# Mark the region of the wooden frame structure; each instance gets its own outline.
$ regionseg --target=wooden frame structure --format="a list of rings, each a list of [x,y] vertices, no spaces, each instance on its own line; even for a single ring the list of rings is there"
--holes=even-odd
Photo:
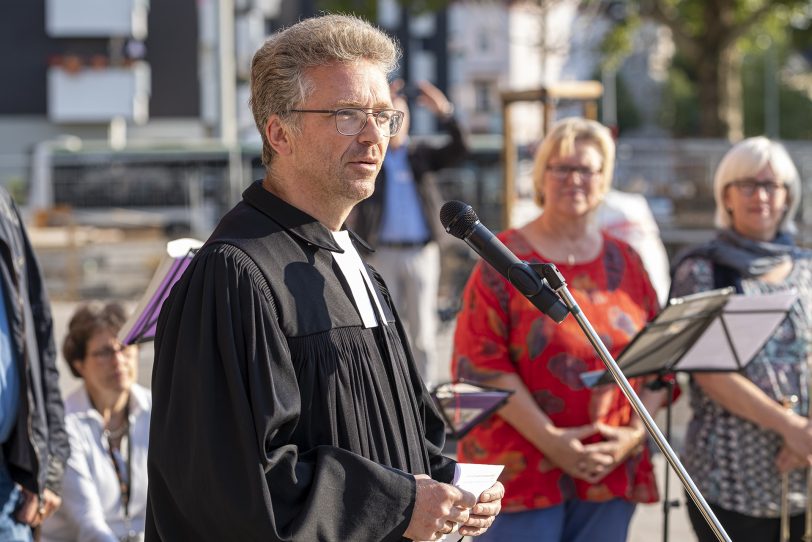
[[[516,91],[505,91],[501,92],[503,132],[504,132],[502,153],[504,188],[503,223],[505,227],[509,227],[515,196],[515,182],[517,154],[513,139],[513,127],[509,113],[511,105],[517,102],[543,102],[543,123],[542,136],[547,134],[553,122],[556,108],[560,101],[577,101],[583,103],[583,117],[597,121],[598,101],[603,94],[603,85],[597,81],[563,81],[535,89]]]

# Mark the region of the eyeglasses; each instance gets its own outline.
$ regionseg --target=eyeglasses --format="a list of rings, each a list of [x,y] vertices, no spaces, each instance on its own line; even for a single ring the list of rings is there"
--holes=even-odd
[[[587,182],[592,180],[603,172],[599,170],[594,170],[584,166],[551,165],[545,169],[558,181],[564,181],[568,179],[570,175],[577,174],[580,179]]]
[[[336,128],[339,133],[346,136],[354,136],[362,132],[366,126],[370,115],[374,117],[377,128],[385,137],[392,137],[398,133],[403,123],[404,113],[397,110],[388,109],[373,111],[369,111],[359,108],[343,108],[338,110],[304,109],[291,109],[290,112],[303,113],[318,113],[329,114],[335,117]]]
[[[89,356],[101,360],[111,360],[118,354],[122,354],[126,356],[131,356],[135,349],[133,345],[129,345],[117,344],[118,345],[105,347],[89,352]]]
[[[786,184],[780,183],[773,180],[764,180],[760,181],[752,178],[748,178],[732,181],[730,184],[736,187],[742,195],[749,197],[755,194],[757,189],[763,189],[768,196],[771,196],[780,191],[786,189]]]

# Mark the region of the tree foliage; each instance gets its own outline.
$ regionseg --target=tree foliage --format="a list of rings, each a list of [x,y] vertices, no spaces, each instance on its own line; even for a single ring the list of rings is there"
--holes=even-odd
[[[318,11],[323,12],[342,13],[351,14],[373,22],[378,20],[378,0],[315,0],[315,6]],[[448,6],[451,0],[398,0],[398,4],[401,8],[405,8],[410,14],[418,14],[436,12]]]
[[[616,62],[629,52],[632,35],[643,21],[651,21],[665,25],[670,29],[677,49],[677,60],[674,69],[680,72],[677,84],[681,85],[686,81],[693,83],[698,111],[698,125],[699,135],[710,137],[726,137],[733,140],[742,138],[744,131],[742,81],[742,61],[747,50],[768,38],[771,43],[785,43],[793,38],[793,29],[799,21],[809,21],[809,0],[628,0],[622,3],[625,15],[605,38],[604,47],[608,62]]]

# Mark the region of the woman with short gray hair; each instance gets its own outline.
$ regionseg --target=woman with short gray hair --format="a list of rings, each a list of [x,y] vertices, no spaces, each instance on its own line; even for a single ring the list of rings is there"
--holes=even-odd
[[[690,250],[674,265],[672,297],[733,286],[739,294],[754,295],[796,290],[799,297],[770,339],[742,371],[734,373],[695,373],[692,378],[691,395],[692,416],[687,433],[684,464],[731,538],[737,541],[779,541],[782,476],[788,476],[791,540],[800,540],[803,529],[805,478],[803,469],[812,457],[812,425],[809,421],[809,357],[812,352],[812,255],[794,243],[795,217],[802,195],[799,175],[784,146],[763,137],[753,137],[734,145],[720,162],[714,180],[718,233],[713,240]],[[716,540],[699,511],[689,502],[689,515],[700,542]]]

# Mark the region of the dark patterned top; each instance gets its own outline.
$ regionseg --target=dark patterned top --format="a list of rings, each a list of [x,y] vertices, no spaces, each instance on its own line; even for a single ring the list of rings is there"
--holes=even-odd
[[[517,373],[541,408],[557,427],[573,427],[599,421],[614,426],[628,426],[633,412],[616,384],[587,388],[580,379],[581,373],[604,368],[603,364],[573,316],[558,325],[539,311],[490,266],[479,263],[465,288],[463,307],[458,318],[454,344],[453,371],[455,376],[485,383],[497,373]],[[648,451],[632,456],[596,484],[573,478],[562,471],[501,417],[494,415],[471,431],[459,444],[458,459],[468,462],[505,464],[501,479],[506,488],[502,510],[516,511],[551,507],[573,498],[597,502],[619,497],[635,502],[654,502],[658,497]],[[626,244],[605,235],[603,250],[593,261],[572,265],[556,262],[569,285],[570,291],[612,355],[616,356],[658,310],[657,296],[637,254]],[[534,263],[545,261],[516,230],[508,230],[498,236],[521,259]],[[592,436],[585,443],[599,441],[601,436]],[[641,381],[632,384],[639,390]]]
[[[781,437],[727,411],[708,397],[699,386],[692,382],[691,389],[692,418],[689,424],[683,460],[686,468],[707,501],[723,508],[754,517],[779,517],[780,511],[781,477],[774,462],[782,444]],[[807,255],[799,255],[790,274],[781,284],[769,284],[756,279],[742,279],[742,289],[745,294],[769,293],[797,289],[799,298],[773,336],[741,373],[776,401],[794,394],[800,399],[794,409],[803,416],[808,412],[808,360],[812,325],[812,262]],[[714,289],[713,264],[705,258],[688,258],[675,271],[671,295],[676,297]],[[805,470],[795,470],[790,473],[790,501],[792,514],[802,513],[805,501]]]

